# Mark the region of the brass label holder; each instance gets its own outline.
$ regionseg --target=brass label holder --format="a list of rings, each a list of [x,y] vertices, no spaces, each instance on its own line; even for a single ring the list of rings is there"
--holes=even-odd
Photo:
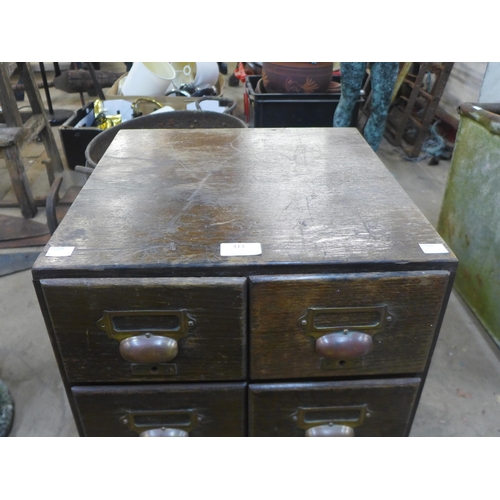
[[[187,409],[185,410],[168,410],[146,411],[126,411],[125,415],[119,420],[124,424],[132,431],[140,434],[146,431],[161,428],[174,428],[188,432],[195,428],[201,419],[198,415],[195,409]],[[140,419],[150,421],[147,423],[141,423]]]
[[[319,407],[302,407],[291,417],[295,420],[298,427],[305,430],[322,425],[335,425],[348,426],[353,428],[364,424],[366,417],[370,417],[371,415],[366,404],[365,405],[347,406]]]
[[[305,315],[301,316],[298,321],[300,327],[304,330],[306,334],[316,339],[328,333],[332,333],[337,330],[339,331],[348,330],[361,330],[373,336],[384,328],[388,319],[387,304],[382,306],[362,307],[335,307],[331,308],[313,307],[308,308]],[[378,315],[378,319],[370,323],[359,323],[333,324],[326,326],[316,326],[317,318],[321,315],[340,315],[350,313],[359,314],[374,313]]]
[[[196,326],[196,322],[193,318],[189,316],[186,310],[130,310],[128,311],[103,311],[103,317],[96,322],[97,327],[105,332],[111,338],[121,341],[127,338],[148,333],[152,333],[155,335],[167,337],[177,340],[187,336],[189,331]],[[178,326],[168,329],[164,329],[148,328],[146,324],[144,328],[134,329],[120,329],[116,327],[114,322],[115,318],[132,317],[146,317],[173,317],[177,318]]]

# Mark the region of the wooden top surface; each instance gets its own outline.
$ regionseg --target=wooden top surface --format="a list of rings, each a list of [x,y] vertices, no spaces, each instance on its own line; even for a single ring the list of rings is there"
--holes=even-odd
[[[195,276],[348,271],[434,269],[456,267],[456,258],[355,128],[301,128],[259,129],[136,130],[120,131],[32,269],[35,277],[96,276]],[[256,242],[262,244],[262,256],[220,257],[220,242]],[[449,250],[449,254],[424,254],[419,243],[442,243]],[[70,257],[49,257],[44,255],[50,246],[62,247],[75,246]]]

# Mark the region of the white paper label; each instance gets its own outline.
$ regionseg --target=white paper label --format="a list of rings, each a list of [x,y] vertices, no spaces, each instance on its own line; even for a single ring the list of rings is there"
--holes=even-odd
[[[57,247],[53,246],[55,247],[50,247],[48,251],[46,252],[46,256],[50,257],[54,257],[56,256],[60,257],[69,256],[72,254],[75,247]]]
[[[429,254],[438,254],[449,253],[449,252],[445,247],[443,244],[419,244],[419,245],[424,253]]]
[[[262,254],[262,249],[260,243],[220,243],[220,256],[253,256]]]

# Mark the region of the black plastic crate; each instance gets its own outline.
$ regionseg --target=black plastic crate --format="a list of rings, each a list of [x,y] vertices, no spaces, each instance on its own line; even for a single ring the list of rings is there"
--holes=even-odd
[[[93,138],[97,136],[102,130],[92,125],[94,121],[94,102],[91,102],[79,109],[65,122],[59,127],[59,131],[63,148],[69,168],[73,169],[78,165],[85,166],[86,162],[85,153],[86,148]],[[113,96],[110,96],[105,102],[108,107],[114,102],[115,110],[121,108],[123,119],[132,119],[132,107],[126,113],[122,106],[125,106],[124,100],[131,106],[139,101],[141,101],[137,107],[139,112],[147,115],[159,107],[153,102],[148,102],[148,98],[143,99],[136,97]],[[167,105],[176,110],[182,110],[187,109],[190,104],[198,100],[198,97],[159,96],[155,96],[154,100],[159,102],[163,105]],[[82,120],[85,126],[77,126]],[[216,88],[221,88],[219,83]]]
[[[340,93],[316,93],[312,94],[296,93],[256,93],[255,89],[261,76],[247,76],[245,84],[245,112],[248,125],[254,127],[329,127],[333,127],[333,116],[340,99]],[[359,106],[362,101],[362,94],[356,104],[350,126],[356,126]]]
[[[82,108],[78,109],[70,118],[59,127],[59,131],[63,148],[69,168],[73,169],[78,165],[84,166],[86,161],[85,156],[85,149],[92,139],[99,134],[102,130],[96,127],[79,127],[75,128],[78,123],[90,113],[94,113],[94,103],[92,102]]]

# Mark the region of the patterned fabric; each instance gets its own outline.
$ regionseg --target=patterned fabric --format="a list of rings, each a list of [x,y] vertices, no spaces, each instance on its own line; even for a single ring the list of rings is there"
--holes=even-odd
[[[393,90],[398,75],[399,63],[395,62],[375,62],[370,64],[372,94],[371,113],[364,130],[364,137],[373,150],[377,150],[382,139],[385,127]],[[367,63],[355,62],[341,63],[340,68],[342,77],[341,98],[334,114],[333,127],[346,127],[350,124],[353,111],[363,84]]]

